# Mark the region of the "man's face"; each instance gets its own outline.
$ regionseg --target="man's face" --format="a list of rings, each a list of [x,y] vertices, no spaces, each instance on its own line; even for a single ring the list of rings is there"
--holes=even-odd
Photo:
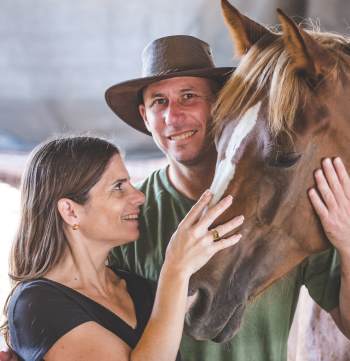
[[[143,92],[144,104],[139,106],[139,111],[145,122],[147,129],[151,132],[154,139],[158,146],[170,159],[180,163],[189,165],[195,164],[201,159],[208,148],[210,142],[207,139],[207,127],[210,116],[211,106],[214,99],[209,80],[204,78],[194,77],[175,77],[150,84]]]

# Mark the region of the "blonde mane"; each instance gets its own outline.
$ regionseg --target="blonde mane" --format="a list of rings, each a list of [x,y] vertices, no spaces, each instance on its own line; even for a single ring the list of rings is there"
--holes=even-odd
[[[289,55],[285,48],[282,37],[279,37],[263,49],[257,45],[253,46],[243,58],[239,65],[220,93],[213,110],[213,129],[215,133],[230,120],[241,118],[247,110],[261,100],[268,97],[268,125],[272,134],[277,135],[281,130],[291,134],[293,124],[298,112],[311,95],[311,90],[304,76],[295,71]],[[340,72],[348,71],[350,67],[348,56],[350,52],[350,39],[341,35],[311,30],[306,31],[323,47],[327,50],[336,61],[333,69],[329,72],[328,76],[339,75]]]

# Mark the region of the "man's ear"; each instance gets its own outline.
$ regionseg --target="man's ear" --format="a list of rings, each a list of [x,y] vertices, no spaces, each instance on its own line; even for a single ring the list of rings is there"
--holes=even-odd
[[[60,214],[62,218],[66,224],[72,227],[75,225],[79,225],[80,219],[77,208],[79,206],[75,202],[68,198],[61,198],[57,203],[57,207]]]
[[[151,133],[151,132],[148,120],[147,119],[145,105],[143,104],[139,104],[138,109],[140,114],[143,119],[145,125],[148,131]]]

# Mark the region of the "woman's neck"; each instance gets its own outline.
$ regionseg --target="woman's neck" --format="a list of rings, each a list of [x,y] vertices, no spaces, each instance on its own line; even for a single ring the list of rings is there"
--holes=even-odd
[[[106,267],[106,260],[110,249],[105,248],[96,242],[90,242],[86,240],[82,241],[78,235],[71,236],[67,234],[69,246],[66,247],[65,251],[57,265],[45,275],[45,277],[77,290],[85,290],[99,293],[102,295],[107,295],[110,289],[111,281],[111,270]]]

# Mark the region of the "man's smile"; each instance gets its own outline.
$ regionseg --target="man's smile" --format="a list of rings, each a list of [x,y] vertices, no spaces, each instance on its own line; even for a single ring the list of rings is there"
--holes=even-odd
[[[187,139],[191,137],[196,133],[197,133],[197,130],[191,130],[187,131],[171,135],[167,137],[169,140],[173,141],[177,141]]]

